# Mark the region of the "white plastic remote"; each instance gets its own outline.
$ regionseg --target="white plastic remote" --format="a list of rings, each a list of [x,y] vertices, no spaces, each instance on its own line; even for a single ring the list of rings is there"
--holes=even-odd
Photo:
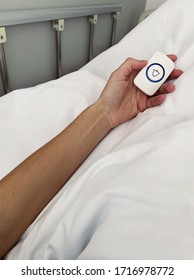
[[[169,76],[175,67],[175,65],[172,60],[162,53],[158,51],[154,53],[154,54],[149,60],[147,65],[141,70],[134,80],[134,84],[141,90],[145,93],[150,96],[154,95],[160,87],[166,80]]]

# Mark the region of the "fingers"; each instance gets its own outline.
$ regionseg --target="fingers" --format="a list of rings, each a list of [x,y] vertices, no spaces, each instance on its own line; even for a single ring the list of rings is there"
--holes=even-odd
[[[175,69],[171,74],[168,79],[171,80],[176,79],[182,75],[183,73],[183,71],[178,69]],[[170,55],[166,55],[174,62],[176,62],[177,58],[177,56],[173,54],[168,54]]]
[[[121,75],[127,76],[134,70],[140,70],[147,65],[148,60],[139,60],[132,58],[127,58],[125,61],[116,71],[119,74],[123,74]],[[180,70],[174,70],[170,77],[170,79],[174,79],[178,77],[182,74],[182,71]],[[174,62],[177,60],[177,56],[173,54],[168,54],[170,55],[166,55]]]
[[[170,83],[164,83],[160,88],[158,92],[153,96],[147,99],[147,108],[155,107],[156,106],[160,105],[164,102],[166,98],[166,94],[168,93],[172,93],[175,89],[175,88],[174,84]],[[168,79],[169,80],[171,80],[176,79],[182,75],[183,71],[176,69],[171,73],[171,74]],[[177,56],[173,54],[169,54],[168,56],[174,63],[177,59]]]
[[[166,83],[162,85],[157,94],[160,95],[158,94],[163,94],[172,93],[175,89],[175,85],[171,83]]]
[[[166,55],[174,62],[177,60],[177,56],[173,54],[168,54],[170,55]]]
[[[153,96],[147,99],[147,108],[155,107],[156,106],[160,105],[165,101],[166,97],[166,95],[164,94],[159,95]]]
[[[147,108],[149,108],[160,105],[163,103],[166,98],[166,94],[171,93],[175,90],[175,85],[171,83],[164,83],[160,88],[157,93],[153,96],[147,99]],[[172,75],[173,79],[179,77],[182,73],[182,71],[180,70],[175,70],[173,74]]]
[[[164,83],[160,88],[158,92],[158,94],[169,93],[173,92],[175,89],[175,88],[174,84],[170,83]],[[179,78],[183,73],[183,71],[176,69],[175,69],[169,77],[168,80],[173,80]]]
[[[183,73],[183,71],[178,69],[175,69],[168,78],[168,80],[171,80],[179,78]]]

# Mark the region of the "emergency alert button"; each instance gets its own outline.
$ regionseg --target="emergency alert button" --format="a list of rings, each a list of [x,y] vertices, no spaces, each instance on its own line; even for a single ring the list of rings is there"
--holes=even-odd
[[[173,61],[166,55],[158,51],[153,54],[153,55],[148,61],[147,65],[138,73],[134,80],[134,83],[136,87],[149,96],[151,96],[155,94],[162,85],[167,79],[172,72],[175,67],[175,65]]]
[[[154,63],[150,65],[149,66],[146,71],[146,75],[148,79],[148,80],[154,83],[158,83],[159,82],[164,78],[165,74],[165,70],[163,66],[161,64],[157,63]]]

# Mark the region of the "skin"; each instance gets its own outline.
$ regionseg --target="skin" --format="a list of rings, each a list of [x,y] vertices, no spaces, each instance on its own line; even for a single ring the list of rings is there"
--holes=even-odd
[[[139,90],[133,83],[134,78],[137,74],[147,63],[147,61],[138,61],[129,57],[117,70],[113,72],[98,100],[84,111],[66,128],[58,135],[26,159],[5,177],[0,182],[0,258],[3,258],[8,251],[15,245],[27,228],[48,203],[65,184],[77,169],[104,137],[113,129],[119,125],[133,118],[139,113],[149,108],[162,104],[166,98],[166,94],[173,92],[175,88],[172,83],[165,83],[154,96],[149,97]],[[179,78],[183,71],[175,69],[168,80]],[[174,62],[177,59],[175,55],[168,55]]]

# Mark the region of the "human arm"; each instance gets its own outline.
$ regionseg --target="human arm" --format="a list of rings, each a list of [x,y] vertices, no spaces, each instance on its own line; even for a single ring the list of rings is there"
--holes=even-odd
[[[150,99],[133,85],[133,79],[137,72],[146,65],[146,61],[137,61],[133,59],[128,59],[121,67],[112,74],[108,82],[99,99],[78,116],[71,124],[52,140],[34,153],[23,162],[4,178],[0,182],[0,257],[2,258],[14,245],[28,227],[47,204],[63,186],[101,140],[108,134],[111,129],[135,116],[141,111],[153,106],[161,104],[165,98],[165,94],[158,95]],[[172,84],[164,85],[159,91],[167,93],[173,91]],[[174,78],[178,77],[180,73],[173,71]]]

